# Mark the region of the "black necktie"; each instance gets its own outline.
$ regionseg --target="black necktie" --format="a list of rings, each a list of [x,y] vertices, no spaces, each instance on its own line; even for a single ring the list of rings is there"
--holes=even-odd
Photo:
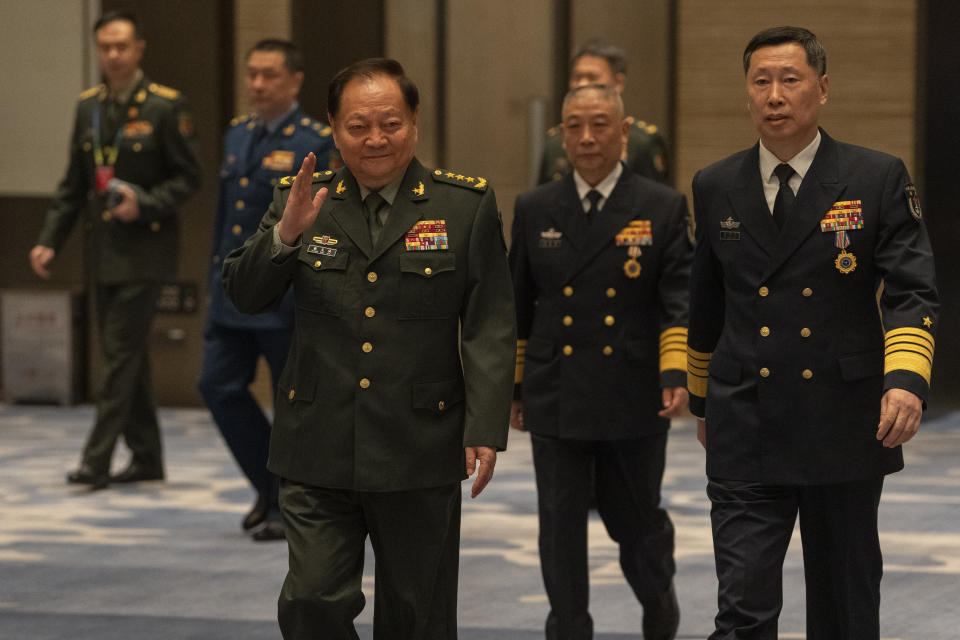
[[[378,192],[372,192],[365,198],[364,203],[367,213],[367,220],[372,246],[376,246],[380,233],[383,228],[383,224],[380,218],[380,211],[389,204]]]
[[[781,163],[775,168],[774,173],[778,178],[780,185],[776,197],[774,205],[773,214],[774,220],[779,228],[782,226],[786,218],[792,210],[795,200],[795,195],[788,182],[795,172],[789,164]]]
[[[590,203],[590,205],[586,213],[588,224],[592,224],[599,210],[598,205],[599,200],[603,197],[599,191],[595,190],[590,190],[586,195],[586,197]]]

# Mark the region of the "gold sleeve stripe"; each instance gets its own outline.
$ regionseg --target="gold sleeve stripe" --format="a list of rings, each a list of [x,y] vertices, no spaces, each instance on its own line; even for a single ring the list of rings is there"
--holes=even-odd
[[[921,376],[929,386],[935,342],[933,338],[926,330],[908,327],[887,331],[885,338],[885,359],[884,374],[899,370],[911,371]]]
[[[518,340],[517,343],[516,362],[515,371],[515,384],[521,383],[523,378],[525,357],[526,340]]]
[[[659,349],[660,353],[659,367],[661,372],[669,370],[684,370],[686,362],[686,350],[687,328],[683,327],[674,327],[665,330],[661,333]]]
[[[706,397],[708,381],[708,373],[707,369],[712,353],[705,353],[696,351],[688,346],[687,351],[687,384],[689,392],[698,397]]]

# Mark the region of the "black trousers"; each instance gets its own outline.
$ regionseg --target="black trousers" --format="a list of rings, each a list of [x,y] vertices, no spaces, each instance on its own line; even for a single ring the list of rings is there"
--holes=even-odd
[[[278,620],[284,640],[353,640],[358,638],[353,622],[366,603],[361,588],[366,538],[369,534],[375,557],[374,640],[455,640],[461,503],[460,483],[433,488],[398,492],[364,492],[316,487],[281,479],[280,498],[289,549],[289,570],[278,601]]]
[[[537,487],[540,528],[539,543],[542,574],[551,609],[546,622],[546,637],[551,640],[592,638],[592,619],[588,612],[589,591],[587,541],[587,526],[591,481],[593,475],[599,513],[610,536],[620,547],[620,564],[625,577],[641,604],[658,607],[675,574],[673,525],[660,503],[667,433],[637,439],[610,441],[578,441],[531,435]]]
[[[711,516],[719,590],[716,629],[708,640],[776,640],[778,619],[782,604],[782,565],[798,514],[803,550],[807,613],[807,640],[877,640],[879,636],[879,590],[882,571],[882,561],[877,528],[878,506],[884,480],[881,476],[866,481],[818,486],[770,486],[757,483],[709,478],[707,491],[712,504]]]
[[[155,282],[100,285],[96,290],[96,305],[100,344],[103,362],[103,377],[97,394],[95,422],[86,442],[82,456],[83,462],[99,473],[109,473],[113,451],[121,435],[132,452],[132,462],[148,470],[163,472],[162,447],[152,387],[149,357],[149,336],[160,287]]]

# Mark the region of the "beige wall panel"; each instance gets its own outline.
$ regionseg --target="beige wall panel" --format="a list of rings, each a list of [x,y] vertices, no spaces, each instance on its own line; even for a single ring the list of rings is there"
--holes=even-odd
[[[435,166],[437,162],[437,85],[436,81],[437,29],[436,0],[385,0],[385,55],[401,62],[410,78],[415,82],[420,90],[420,110],[418,124],[419,138],[417,156],[426,166]]]
[[[670,44],[670,0],[573,0],[571,22],[571,55],[591,37],[601,37],[625,49],[628,56],[628,80],[624,94],[624,101],[628,115],[659,125],[671,146],[673,142],[672,132],[668,130],[669,120],[669,89],[671,81],[669,66]]]
[[[247,113],[251,111],[245,90],[245,71],[244,58],[248,50],[258,41],[265,38],[291,39],[291,13],[290,0],[234,0],[234,47],[235,69],[235,110],[237,114]],[[315,117],[325,119],[324,114],[309,114]],[[312,81],[307,70],[306,82]]]
[[[513,202],[517,195],[531,187],[529,144],[531,134],[528,113],[530,102],[536,99],[551,99],[553,5],[550,0],[529,0],[522,2],[507,0],[459,0],[448,4],[447,29],[448,36],[447,83],[447,135],[446,154],[448,167],[468,175],[485,177],[495,189],[507,232],[512,219]]]
[[[720,3],[709,0],[679,0],[678,20],[676,185],[687,194],[695,171],[756,142],[757,136],[746,109],[746,94],[741,59],[743,50],[752,35],[764,28],[786,24],[808,27],[823,40],[828,55],[829,100],[822,113],[821,125],[838,140],[878,149],[901,157],[911,171],[914,163],[915,122],[916,0],[813,0],[792,7],[755,0],[738,0]]]

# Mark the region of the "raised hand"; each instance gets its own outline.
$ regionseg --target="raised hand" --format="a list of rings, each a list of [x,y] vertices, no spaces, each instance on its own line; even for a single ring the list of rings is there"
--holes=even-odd
[[[278,226],[278,232],[281,240],[285,245],[294,246],[301,233],[313,224],[326,197],[328,191],[325,187],[320,189],[315,196],[311,196],[312,174],[317,161],[315,155],[311,152],[306,156],[293,184],[285,208]]]

